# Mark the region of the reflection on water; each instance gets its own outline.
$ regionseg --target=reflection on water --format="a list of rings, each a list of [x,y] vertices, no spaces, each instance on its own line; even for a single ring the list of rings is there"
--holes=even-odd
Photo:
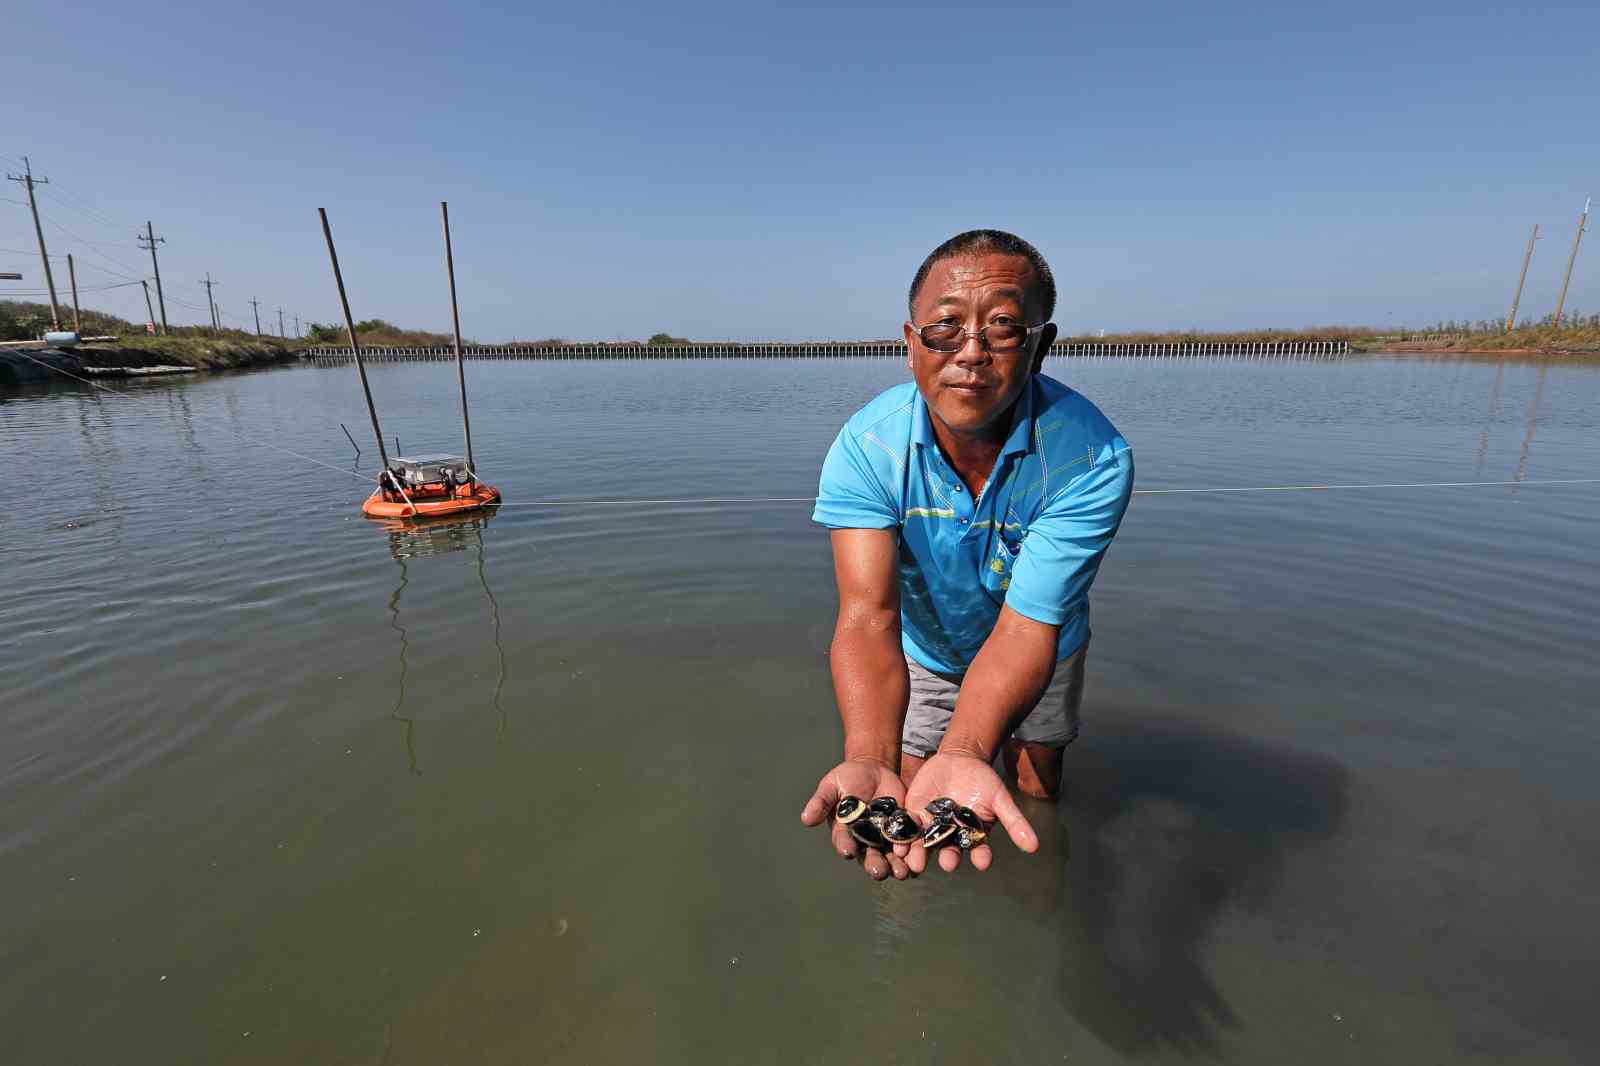
[[[485,533],[498,508],[490,507],[470,514],[422,519],[385,519],[377,523],[384,529],[389,553],[399,567],[399,579],[389,599],[390,625],[398,635],[397,695],[389,717],[404,724],[404,735],[410,772],[419,774],[415,741],[416,720],[401,713],[405,705],[410,641],[406,628],[400,622],[401,598],[409,583],[409,561],[461,552],[471,547],[475,552],[474,572],[488,607],[497,665],[496,678],[491,700],[498,724],[497,730],[502,736],[508,722],[502,698],[507,678],[506,658],[502,641],[500,608],[487,579]]]
[[[1513,480],[1520,482],[1525,479],[1531,447],[1534,438],[1540,406],[1544,392],[1548,366],[1541,364],[1538,370],[1534,394],[1528,409],[1526,433],[1523,439]]]
[[[483,533],[498,510],[494,505],[468,514],[417,519],[390,519],[372,520],[385,530],[390,554],[396,560],[416,558],[460,552],[473,545],[482,550]]]
[[[409,640],[406,628],[400,622],[400,605],[403,594],[409,582],[408,563],[409,554],[394,552],[391,539],[391,552],[399,568],[399,580],[389,600],[390,624],[398,635],[398,666],[396,674],[396,696],[389,717],[403,724],[404,738],[409,770],[414,774],[421,774],[417,761],[415,743],[415,719],[401,714],[406,696]]]
[[[1481,436],[1475,469],[1475,476],[1481,476],[1487,455],[1491,427],[1499,414],[1500,401],[1504,382],[1505,368],[1502,363],[1496,366],[1495,378],[1491,388],[1488,414],[1485,421]]]

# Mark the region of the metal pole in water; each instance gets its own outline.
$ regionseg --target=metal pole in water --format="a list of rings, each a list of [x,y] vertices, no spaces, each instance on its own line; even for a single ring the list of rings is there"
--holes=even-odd
[[[1505,331],[1509,332],[1513,330],[1527,273],[1535,243],[1538,238],[1538,225],[1534,224],[1526,249],[1518,284],[1506,322]]]
[[[453,250],[451,238],[447,202],[441,200],[441,206],[452,316],[454,353],[457,368],[461,410],[468,470],[476,477],[476,468],[473,454],[467,398],[464,377],[464,360],[458,310],[457,293],[453,262]]]
[[[388,472],[388,460],[379,422],[371,395],[361,351],[349,305],[325,208],[318,208],[346,325],[351,347],[376,439],[383,471]]]

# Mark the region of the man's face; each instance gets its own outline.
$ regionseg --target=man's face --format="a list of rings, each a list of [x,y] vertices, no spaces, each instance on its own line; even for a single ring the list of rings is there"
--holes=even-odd
[[[991,436],[1005,431],[1010,408],[1037,369],[1054,333],[1053,327],[1035,335],[1016,352],[996,354],[978,337],[968,337],[956,353],[932,352],[907,325],[908,361],[921,395],[933,416],[953,433],[963,436]],[[975,256],[941,260],[932,267],[915,300],[913,325],[924,326],[941,321],[956,323],[973,332],[993,322],[1009,321],[1027,326],[1037,325],[1045,318],[1039,302],[1037,276],[1026,257],[989,252]]]

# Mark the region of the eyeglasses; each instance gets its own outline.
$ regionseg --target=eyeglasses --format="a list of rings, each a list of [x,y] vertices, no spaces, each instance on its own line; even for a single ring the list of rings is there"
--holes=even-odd
[[[1016,322],[992,322],[973,332],[953,323],[941,322],[923,326],[908,323],[926,348],[935,352],[948,354],[960,351],[968,337],[978,337],[981,344],[994,354],[1013,354],[1023,349],[1032,336],[1045,328],[1049,323],[1026,327]]]

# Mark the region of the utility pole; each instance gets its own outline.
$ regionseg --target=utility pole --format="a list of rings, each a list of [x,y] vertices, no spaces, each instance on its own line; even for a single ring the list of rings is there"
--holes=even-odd
[[[297,339],[301,337],[301,332],[300,317],[295,314],[294,319],[296,330],[296,337]]]
[[[1506,322],[1505,331],[1509,333],[1515,328],[1515,322],[1521,297],[1535,242],[1538,238],[1538,225],[1534,224],[1527,246],[1519,280]]]
[[[255,320],[255,330],[257,337],[261,336],[261,331],[259,319],[258,300],[253,297],[250,302],[252,306]]]
[[[283,310],[281,307],[277,309],[278,317],[278,336],[283,339],[284,336],[283,323]]]
[[[74,326],[74,332],[81,333],[81,319],[75,275],[75,268],[73,256],[69,253],[67,258],[74,316],[73,322]]]
[[[156,319],[154,310],[151,304],[148,281],[141,279],[141,283],[147,305],[148,321],[153,331]]]
[[[205,279],[201,283],[206,287],[208,295],[208,302],[211,319],[212,328],[219,331],[220,327],[217,310],[212,293],[213,286],[216,284],[212,280],[208,272]]]
[[[1560,328],[1565,301],[1572,272],[1581,239],[1585,229],[1590,207],[1591,200],[1586,198],[1585,207],[1581,215],[1566,269],[1564,279],[1554,317],[1554,324],[1556,328]]]
[[[35,226],[37,241],[50,298],[53,329],[60,330],[60,313],[45,241],[37,209],[34,191],[36,184],[48,184],[48,179],[35,179],[31,173],[31,163],[28,157],[24,155],[25,172],[22,177],[7,173],[8,180],[16,181],[24,184],[27,191],[29,204]]]
[[[147,220],[147,230],[145,234],[139,235],[137,239],[141,242],[141,247],[147,247],[151,255],[158,302],[160,309],[160,316],[161,334],[166,335],[168,331],[167,319],[156,251],[156,244],[166,242],[164,237],[159,238],[154,235],[152,223]],[[153,324],[155,320],[153,314],[150,320]]]

